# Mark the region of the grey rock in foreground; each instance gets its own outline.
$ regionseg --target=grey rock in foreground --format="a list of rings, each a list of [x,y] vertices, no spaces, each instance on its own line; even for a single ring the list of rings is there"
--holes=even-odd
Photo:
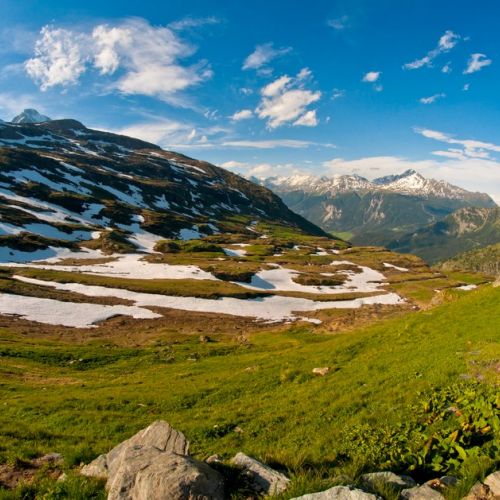
[[[189,444],[183,434],[175,430],[166,421],[157,421],[118,445],[105,455],[101,455],[92,462],[81,469],[83,475],[103,478],[107,479],[108,500],[224,500],[222,476],[207,464],[196,460],[188,456]]]
[[[122,442],[111,450],[106,455],[101,455],[89,464],[81,468],[81,474],[94,477],[107,478],[112,473],[115,466],[124,452],[136,445],[145,446],[152,446],[163,452],[169,452],[176,453],[180,455],[187,455],[189,450],[189,444],[184,435],[180,431],[173,429],[166,421],[156,421],[127,440]]]
[[[112,476],[109,477],[107,485],[108,493],[108,500],[164,500],[168,499],[177,500],[224,500],[222,477],[205,463],[197,461],[187,456],[163,452],[154,447],[149,446],[143,447],[138,445],[126,450],[123,454]]]
[[[284,492],[287,488],[290,481],[288,477],[264,464],[240,452],[231,461],[231,463],[243,469],[255,489],[268,495],[276,495]]]
[[[336,486],[325,491],[303,495],[291,500],[382,500],[379,496],[369,493],[363,491],[350,486]]]
[[[462,500],[494,500],[499,497],[494,495],[491,491],[489,486],[478,481],[474,485],[469,492]]]
[[[404,500],[444,500],[443,495],[426,484],[422,485],[423,486],[418,486],[408,489],[403,490],[400,495],[400,498]]]
[[[416,482],[411,477],[404,475],[398,475],[392,472],[386,471],[382,472],[378,472],[365,474],[361,476],[361,482],[364,487],[371,489],[381,484],[389,486],[394,489],[400,490],[412,488],[416,486]]]

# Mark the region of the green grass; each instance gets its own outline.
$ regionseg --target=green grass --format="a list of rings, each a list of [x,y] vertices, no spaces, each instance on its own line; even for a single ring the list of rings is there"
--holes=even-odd
[[[68,468],[93,458],[157,419],[165,419],[190,438],[192,452],[200,459],[217,452],[227,459],[239,450],[287,469],[294,482],[284,498],[333,485],[341,473],[354,480],[365,470],[392,469],[424,478],[450,471],[471,481],[500,464],[492,444],[498,446],[500,401],[495,401],[498,373],[494,370],[499,357],[500,289],[486,287],[454,297],[435,309],[411,314],[343,334],[327,335],[303,326],[251,335],[249,344],[221,335],[205,345],[193,337],[174,338],[160,332],[157,342],[137,349],[121,348],[95,341],[79,347],[68,342],[30,339],[8,329],[0,330],[0,400],[3,406],[0,415],[0,461],[11,462],[16,458],[27,459],[38,453],[62,452]],[[464,445],[465,458],[458,456],[455,447],[446,443],[449,435],[464,422],[445,409],[450,406],[457,406],[478,430],[490,425],[481,442]],[[313,367],[331,366],[331,373],[325,377],[312,377]],[[443,455],[445,469],[436,471],[436,457]],[[430,435],[435,437],[428,446],[428,454],[424,453]],[[464,430],[459,439],[468,439]],[[237,425],[243,432],[233,432]]]

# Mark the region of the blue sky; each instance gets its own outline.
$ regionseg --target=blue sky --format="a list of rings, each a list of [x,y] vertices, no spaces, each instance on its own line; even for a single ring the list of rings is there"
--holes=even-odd
[[[489,192],[500,202],[500,104],[498,83],[500,74],[498,24],[500,5],[496,0],[471,2],[413,0],[273,1],[143,1],[1,0],[2,16],[0,23],[0,119],[9,120],[22,108],[34,107],[52,117],[75,117],[89,126],[130,134],[247,175],[269,176],[308,173],[325,175],[356,173],[371,178],[414,168],[428,176],[441,178],[470,189]]]

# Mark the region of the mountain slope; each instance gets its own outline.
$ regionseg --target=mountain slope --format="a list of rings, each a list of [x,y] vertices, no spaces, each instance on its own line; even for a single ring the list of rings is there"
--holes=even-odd
[[[413,170],[408,170],[402,174],[380,178],[370,181],[358,175],[348,175],[329,177],[300,176],[267,178],[259,182],[271,189],[280,196],[291,209],[312,221],[327,231],[336,233],[347,232],[352,234],[351,241],[357,244],[367,244],[386,245],[397,236],[415,230],[427,224],[438,221],[455,210],[465,206],[492,207],[496,206],[492,199],[486,194],[470,192],[442,181],[425,178]]]
[[[34,249],[55,244],[70,246],[80,240],[103,239],[103,229],[112,230],[104,236],[113,236],[138,247],[161,237],[177,237],[186,239],[221,232],[249,232],[248,226],[254,220],[268,220],[309,234],[325,236],[323,231],[288,209],[280,199],[267,189],[211,164],[168,151],[140,140],[87,128],[76,120],[55,120],[42,123],[0,124],[0,236],[2,244],[15,248],[20,244]],[[138,244],[137,234],[141,235],[143,242]],[[34,237],[27,239],[27,232]]]
[[[457,210],[442,220],[411,233],[406,234],[390,242],[387,248],[406,253],[413,253],[432,263],[452,257],[460,253],[500,242],[500,208],[479,208],[470,207]]]
[[[500,242],[483,248],[462,253],[444,262],[440,265],[440,269],[444,271],[467,271],[480,272],[495,276],[496,275],[500,275]]]

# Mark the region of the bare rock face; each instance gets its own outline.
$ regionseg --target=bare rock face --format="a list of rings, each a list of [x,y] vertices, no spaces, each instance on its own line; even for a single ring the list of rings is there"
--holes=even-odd
[[[337,486],[321,492],[308,494],[292,499],[293,500],[381,500],[379,496],[357,489],[351,486]]]
[[[478,481],[474,485],[469,492],[467,496],[462,499],[464,500],[494,500],[497,498],[491,491],[489,486]]]
[[[290,481],[288,477],[253,458],[250,457],[240,452],[231,461],[231,463],[243,469],[253,485],[256,491],[264,493],[267,495],[278,495],[286,490]]]
[[[207,464],[196,460],[188,456],[189,444],[184,435],[174,429],[166,421],[156,421],[127,440],[121,443],[104,455],[100,456],[80,470],[83,475],[107,479],[108,500],[223,500],[223,481],[221,476]]]
[[[154,447],[148,446],[135,446],[125,450],[113,473],[107,481],[108,500],[163,500],[167,499],[178,500],[223,500],[223,482],[221,476],[205,463],[194,460],[190,457],[161,451]]]

